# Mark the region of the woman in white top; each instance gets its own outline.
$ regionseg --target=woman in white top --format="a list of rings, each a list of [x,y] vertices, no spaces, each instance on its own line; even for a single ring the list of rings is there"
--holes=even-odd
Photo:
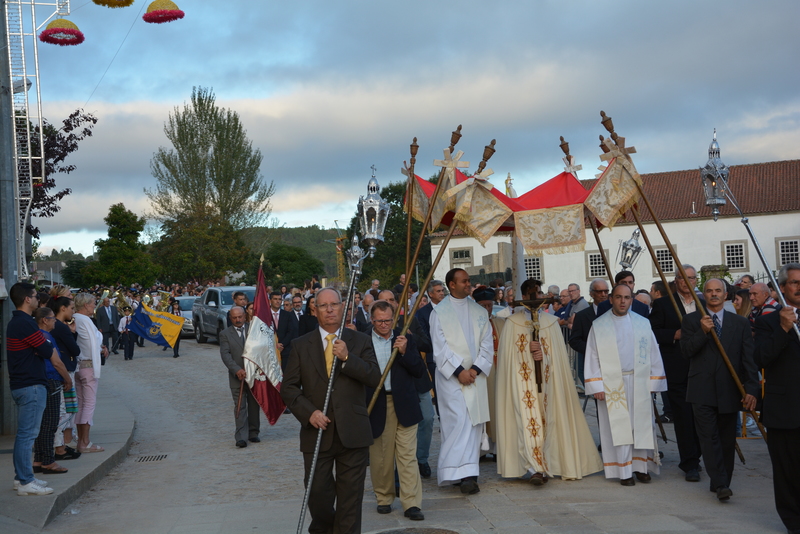
[[[102,358],[108,356],[108,349],[102,345],[102,334],[91,319],[96,307],[96,301],[94,296],[88,293],[80,293],[74,297],[75,307],[74,319],[76,324],[77,343],[81,350],[78,360],[78,368],[75,374],[75,386],[78,399],[79,409],[75,420],[78,431],[78,451],[82,453],[102,452],[104,448],[93,444],[90,440],[90,430],[93,423],[93,415],[96,403],[97,386],[101,373],[101,366]]]

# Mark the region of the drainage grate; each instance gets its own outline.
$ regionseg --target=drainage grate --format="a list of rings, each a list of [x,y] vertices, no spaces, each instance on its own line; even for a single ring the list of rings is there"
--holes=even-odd
[[[139,457],[134,461],[138,463],[151,462],[157,462],[163,460],[167,458],[166,453],[161,455],[151,455]]]

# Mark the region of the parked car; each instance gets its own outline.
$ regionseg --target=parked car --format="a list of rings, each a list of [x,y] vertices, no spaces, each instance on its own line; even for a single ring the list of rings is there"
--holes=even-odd
[[[179,303],[182,317],[185,319],[182,329],[182,335],[194,335],[194,330],[192,312],[194,302],[198,299],[198,297],[192,296],[181,296],[175,298]]]
[[[227,327],[227,313],[233,305],[233,294],[239,291],[244,292],[250,303],[254,300],[256,288],[252,286],[224,286],[220,287],[209,287],[204,292],[194,303],[192,307],[192,319],[195,338],[198,343],[207,343],[207,336],[219,337],[219,333]]]

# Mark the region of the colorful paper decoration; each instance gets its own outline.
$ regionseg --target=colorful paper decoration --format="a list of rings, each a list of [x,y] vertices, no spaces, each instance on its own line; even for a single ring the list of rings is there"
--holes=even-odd
[[[84,35],[75,24],[68,20],[64,19],[55,19],[47,25],[47,27],[40,33],[39,38],[42,42],[64,46],[75,45],[81,44],[85,39]]]
[[[127,7],[133,4],[135,0],[92,0],[95,4],[111,8],[122,8]]]
[[[155,0],[148,6],[147,11],[143,17],[143,21],[150,23],[164,23],[173,21],[184,18],[184,12],[178,8],[176,4],[170,0]]]

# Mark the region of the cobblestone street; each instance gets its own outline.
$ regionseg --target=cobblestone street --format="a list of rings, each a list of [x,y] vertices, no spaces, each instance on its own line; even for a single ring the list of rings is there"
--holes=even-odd
[[[298,449],[298,421],[286,414],[271,428],[262,416],[262,442],[243,449],[234,448],[232,411],[234,407],[216,342],[201,345],[184,338],[179,359],[149,343],[144,349],[138,348],[132,362],[115,355],[104,368],[99,388],[111,390],[135,414],[136,428],[129,457],[43,530],[49,533],[184,533],[295,532],[303,495],[301,454]],[[433,478],[423,481],[425,522],[412,523],[403,517],[397,501],[392,515],[377,515],[368,475],[364,506],[363,532],[378,532],[401,528],[441,528],[463,533],[574,532],[785,532],[774,510],[770,464],[764,442],[760,440],[740,440],[748,465],[737,461],[731,502],[722,505],[708,490],[707,477],[697,484],[686,483],[677,467],[675,443],[666,444],[663,471],[649,484],[626,488],[597,474],[574,483],[554,480],[541,489],[521,481],[499,479],[493,462],[482,463],[481,493],[465,498],[456,488],[436,486],[435,469],[439,443],[437,423],[432,450]],[[590,402],[589,425],[596,434],[593,407]]]

